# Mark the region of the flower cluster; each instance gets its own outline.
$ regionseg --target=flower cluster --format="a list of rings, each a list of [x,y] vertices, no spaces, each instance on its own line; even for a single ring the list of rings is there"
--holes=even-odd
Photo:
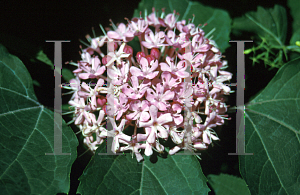
[[[227,66],[226,61],[222,61],[221,53],[214,42],[206,37],[203,30],[189,21],[182,20],[178,21],[178,14],[174,13],[159,16],[154,8],[152,13],[144,18],[140,17],[128,20],[128,24],[121,23],[117,25],[112,23],[112,29],[106,31],[102,28],[104,35],[96,38],[86,37],[90,44],[87,48],[82,50],[81,55],[82,60],[77,63],[70,63],[79,67],[74,72],[76,78],[70,81],[70,87],[74,92],[69,104],[74,107],[74,120],[85,138],[84,142],[93,152],[108,137],[113,137],[112,151],[115,153],[130,150],[134,153],[138,161],[143,160],[142,152],[147,156],[153,155],[153,150],[161,153],[166,149],[162,141],[170,139],[175,144],[168,151],[171,156],[182,149],[199,150],[207,149],[212,140],[219,140],[213,128],[224,123],[227,116],[223,115],[227,110],[227,106],[224,102],[224,95],[230,94],[230,88],[222,83],[231,79],[232,74],[223,70]],[[140,51],[134,53],[130,44],[138,41],[140,45]],[[105,125],[108,120],[112,125],[112,129],[107,129]],[[132,131],[124,131],[131,127]]]

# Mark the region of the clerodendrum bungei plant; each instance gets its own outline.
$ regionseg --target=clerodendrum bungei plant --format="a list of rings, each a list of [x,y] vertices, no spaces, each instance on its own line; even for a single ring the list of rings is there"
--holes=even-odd
[[[82,60],[77,63],[69,62],[78,67],[74,72],[76,79],[72,79],[68,88],[74,90],[74,94],[69,102],[70,105],[75,107],[74,118],[75,123],[80,129],[84,137],[85,144],[94,152],[107,137],[113,137],[112,152],[116,153],[131,150],[139,161],[143,160],[142,152],[149,157],[154,151],[163,152],[165,147],[162,141],[170,137],[174,144],[168,151],[171,156],[182,149],[197,150],[206,150],[213,140],[219,140],[213,128],[219,125],[223,125],[226,118],[227,105],[225,103],[224,95],[229,95],[231,89],[222,82],[232,79],[232,74],[223,70],[228,62],[221,60],[222,55],[214,41],[209,39],[201,28],[206,26],[195,26],[190,19],[187,23],[184,19],[179,21],[176,12],[167,14],[163,11],[160,17],[153,7],[153,12],[144,18],[135,18],[128,20],[128,24],[121,23],[117,25],[112,23],[113,29],[106,31],[101,27],[105,35],[93,38],[86,36],[91,45],[81,51]],[[135,55],[130,43],[136,41],[135,37],[139,39],[140,49]],[[112,124],[113,129],[106,129],[106,119]],[[124,130],[131,126],[135,130],[129,133]],[[192,126],[190,134],[185,128],[188,124]],[[191,83],[185,81],[191,78]],[[184,111],[187,115],[184,121]]]

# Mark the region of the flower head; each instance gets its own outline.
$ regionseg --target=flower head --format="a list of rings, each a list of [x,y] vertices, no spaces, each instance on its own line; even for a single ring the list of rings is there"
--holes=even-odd
[[[207,149],[209,144],[219,139],[213,128],[219,125],[223,125],[227,116],[223,115],[227,110],[224,95],[231,93],[230,88],[223,83],[231,79],[232,74],[223,70],[227,63],[221,60],[222,56],[215,42],[205,37],[204,31],[191,22],[179,21],[177,12],[159,15],[153,7],[153,12],[144,18],[127,19],[128,24],[121,23],[116,26],[112,21],[112,29],[106,33],[101,25],[103,36],[93,38],[86,36],[90,43],[89,47],[82,50],[81,56],[82,60],[75,64],[78,68],[74,72],[76,79],[71,81],[73,84],[66,88],[73,90],[74,94],[69,102],[74,108],[74,120],[85,138],[84,143],[94,152],[107,136],[113,138],[112,149],[113,153],[130,151],[140,163],[143,159],[143,149],[146,156],[152,155],[154,151],[161,153],[168,147],[162,140],[166,140],[170,137],[175,146],[169,149],[170,156],[183,149],[187,149],[191,151]],[[131,47],[137,39],[141,50],[134,51],[135,47]],[[112,129],[105,127],[105,118],[112,124]],[[189,51],[184,50],[189,46]]]

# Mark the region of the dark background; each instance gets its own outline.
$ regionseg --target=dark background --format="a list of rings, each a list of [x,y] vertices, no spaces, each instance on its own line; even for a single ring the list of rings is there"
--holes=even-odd
[[[0,16],[0,42],[7,48],[9,52],[19,57],[26,66],[33,79],[40,83],[40,86],[34,86],[36,94],[40,102],[49,108],[53,108],[54,102],[54,72],[50,67],[38,61],[34,62],[30,61],[41,48],[50,60],[54,61],[54,44],[44,42],[47,40],[70,40],[70,43],[62,43],[62,62],[80,60],[80,56],[78,52],[80,43],[78,39],[83,39],[86,43],[85,35],[88,34],[92,35],[91,27],[95,27],[96,36],[103,35],[98,25],[102,23],[103,27],[109,26],[109,19],[111,19],[116,23],[121,22],[125,22],[124,17],[131,18],[134,10],[138,7],[139,0],[113,0],[107,1],[100,0],[96,1],[53,1],[49,2],[43,1],[1,1]],[[229,115],[232,119],[226,122],[219,133],[221,141],[216,143],[201,155],[202,161],[200,161],[204,175],[225,173],[235,175],[240,177],[238,161],[238,156],[230,156],[226,154],[235,152],[235,137],[236,131],[235,110],[231,110]],[[213,7],[227,10],[232,18],[241,16],[249,11],[256,11],[258,5],[266,8],[270,8],[277,4],[284,6],[287,11],[288,20],[291,22],[292,19],[289,13],[289,9],[286,5],[286,0],[266,1],[255,1],[237,0],[229,1],[219,0],[209,1],[199,0],[200,3]],[[246,77],[245,102],[246,104],[251,97],[264,88],[276,73],[277,69],[269,71],[265,68],[263,64],[257,64],[252,67],[252,62],[247,54],[245,67]],[[72,167],[71,178],[71,185],[70,194],[75,194],[79,183],[78,179],[91,157],[90,153],[85,153],[75,161]],[[224,54],[229,66],[228,70],[236,75],[236,43],[230,43],[231,47],[228,48]],[[252,40],[251,34],[244,33],[239,36],[231,35],[231,40]],[[228,105],[234,106],[236,101],[235,92],[228,99]],[[78,156],[82,154],[86,149],[81,144],[78,148]],[[67,103],[70,96],[63,96],[63,103]],[[252,47],[253,43],[245,43],[245,49]],[[73,70],[74,66],[62,65]],[[288,26],[288,32],[292,32],[290,23]],[[236,78],[234,76],[231,82],[236,83]],[[291,34],[287,34],[287,40],[289,40]],[[71,119],[64,117],[67,122]],[[231,90],[236,90],[233,86]]]

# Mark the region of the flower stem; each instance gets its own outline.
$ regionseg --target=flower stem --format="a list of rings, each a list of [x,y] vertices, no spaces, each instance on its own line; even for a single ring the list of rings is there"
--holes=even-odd
[[[137,135],[137,122],[136,122],[134,131],[134,135]]]
[[[142,52],[144,53],[144,47],[142,45],[142,40],[141,35],[137,37],[139,38],[139,39]]]

